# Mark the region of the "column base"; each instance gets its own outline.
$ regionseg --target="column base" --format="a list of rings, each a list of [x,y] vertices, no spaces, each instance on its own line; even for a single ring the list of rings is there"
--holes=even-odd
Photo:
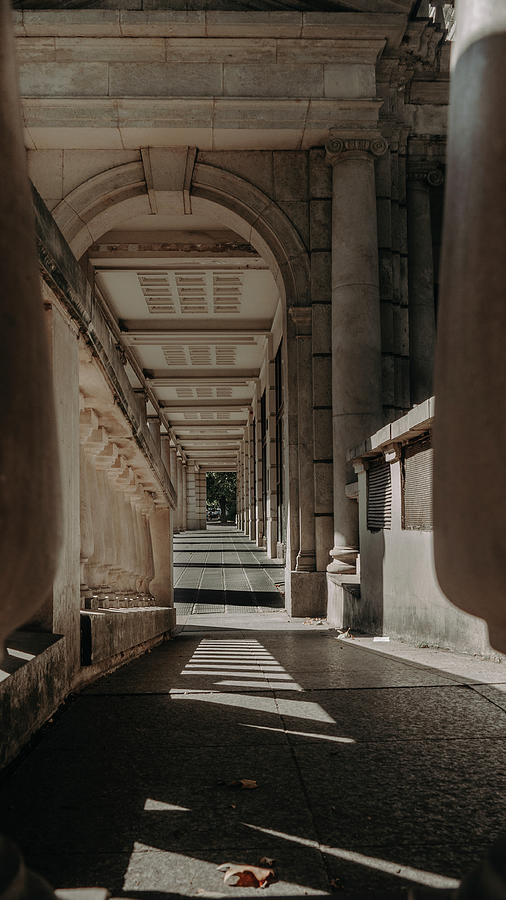
[[[327,567],[327,572],[334,574],[356,574],[356,564],[358,553],[358,549],[354,548],[340,547],[335,547],[329,552],[332,559],[331,563]]]
[[[308,553],[298,552],[296,559],[296,572],[306,572],[308,573],[316,571],[316,561],[314,552]]]
[[[286,592],[286,608],[289,615],[293,617],[322,617],[326,615],[327,607],[326,573],[313,571],[306,572],[300,571],[287,571]]]
[[[173,601],[173,590],[170,579],[164,576],[155,577],[150,583],[149,588],[150,593],[154,598],[158,606],[172,608],[174,604]]]

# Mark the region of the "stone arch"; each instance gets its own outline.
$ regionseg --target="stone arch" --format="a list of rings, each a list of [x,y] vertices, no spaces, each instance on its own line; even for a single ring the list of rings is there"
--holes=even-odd
[[[150,212],[150,208],[142,163],[138,161],[119,165],[91,177],[65,196],[53,211],[53,216],[57,225],[77,258],[79,259],[94,242],[103,234],[130,217]]]
[[[209,212],[252,244],[269,265],[286,306],[307,306],[310,302],[309,256],[301,238],[292,222],[271,198],[250,182],[221,168],[197,162],[192,175],[191,190],[192,205],[196,212]],[[116,166],[88,179],[67,195],[53,211],[54,220],[78,259],[100,236],[131,217],[151,213],[142,161],[136,161]]]

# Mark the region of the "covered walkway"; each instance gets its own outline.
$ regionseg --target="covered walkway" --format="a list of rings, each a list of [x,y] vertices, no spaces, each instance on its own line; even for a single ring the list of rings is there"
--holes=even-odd
[[[284,607],[284,585],[285,571],[283,563],[268,558],[266,553],[232,526],[208,525],[206,531],[196,531],[175,535],[174,542],[175,603],[179,623],[183,622],[186,616],[205,615],[218,613],[243,614],[274,610]]]
[[[59,887],[102,885],[118,896],[152,900],[185,897],[248,896],[253,887],[236,892],[225,886],[216,866],[226,862],[258,863],[263,856],[274,860],[279,880],[268,888],[270,896],[327,895],[336,892],[343,898],[406,896],[410,885],[449,888],[485,851],[501,822],[506,768],[506,677],[503,665],[449,653],[367,638],[343,639],[325,625],[290,619],[276,596],[278,571],[235,532],[182,534],[176,539],[176,602],[179,614],[178,636],[73,696],[3,781],[0,798],[4,827],[19,844],[31,866]],[[243,778],[257,782],[254,789],[235,789],[229,784]]]

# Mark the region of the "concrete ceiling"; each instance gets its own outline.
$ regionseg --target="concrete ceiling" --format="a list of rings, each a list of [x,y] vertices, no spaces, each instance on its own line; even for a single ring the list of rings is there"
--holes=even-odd
[[[263,260],[250,247],[239,255],[233,249],[242,238],[230,230],[216,227],[217,223],[201,216],[151,215],[128,220],[102,237],[89,251],[88,260],[94,269],[96,286],[111,315],[121,330],[121,339],[129,357],[127,371],[134,387],[141,389],[145,378],[169,423],[171,437],[183,450],[187,458],[207,467],[226,465],[235,470],[237,452],[262,366],[279,300],[274,278]]]

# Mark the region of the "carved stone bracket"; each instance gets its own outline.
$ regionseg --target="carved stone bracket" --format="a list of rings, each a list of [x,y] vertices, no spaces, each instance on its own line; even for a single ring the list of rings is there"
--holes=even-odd
[[[329,135],[326,144],[326,157],[328,162],[332,165],[349,155],[366,154],[374,158],[384,155],[388,147],[388,143],[382,135],[378,133],[369,133],[371,132],[349,134],[341,132],[338,128],[330,128]]]

